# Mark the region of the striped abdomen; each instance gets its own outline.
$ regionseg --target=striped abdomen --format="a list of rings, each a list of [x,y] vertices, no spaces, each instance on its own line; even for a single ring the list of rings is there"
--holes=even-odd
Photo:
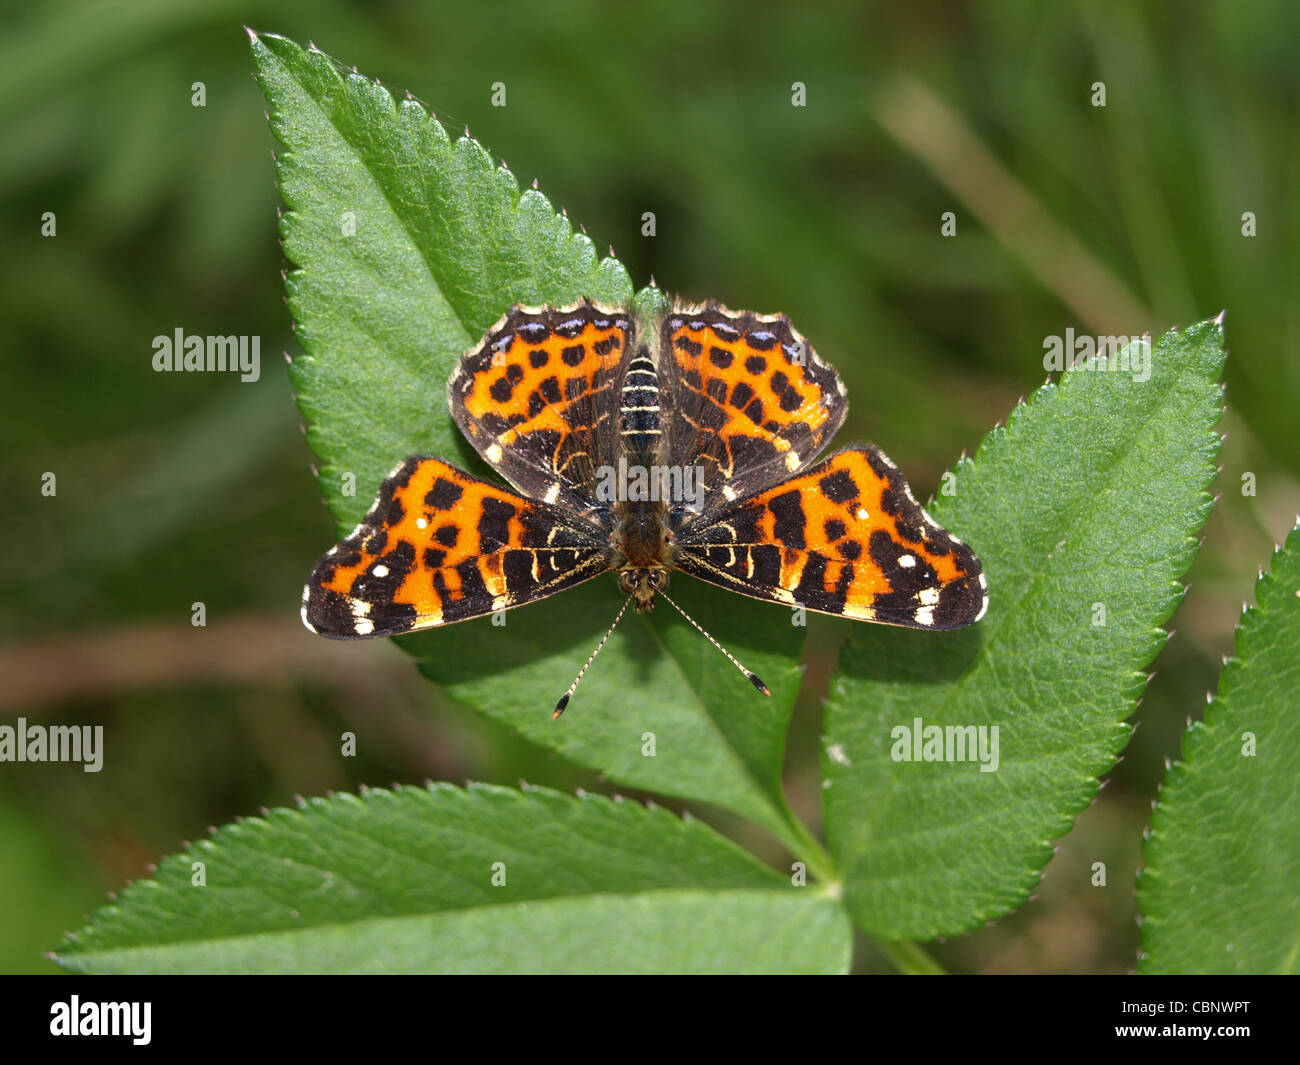
[[[625,450],[631,455],[649,455],[658,450],[660,432],[659,399],[659,386],[654,364],[646,349],[642,349],[628,365],[621,392],[620,417],[620,431]]]

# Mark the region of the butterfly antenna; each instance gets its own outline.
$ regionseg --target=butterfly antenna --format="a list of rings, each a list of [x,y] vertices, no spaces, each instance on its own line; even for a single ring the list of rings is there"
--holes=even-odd
[[[634,597],[630,595],[618,612],[610,626],[585,663],[566,692],[559,700],[553,714],[553,720],[558,719],[563,713],[584,675],[611,635]]]
[[[740,670],[759,692],[770,697],[770,691],[763,681],[754,673],[748,669],[729,652],[710,634],[705,630],[678,605],[661,590],[656,593],[661,596],[681,614],[692,626],[704,636]]]

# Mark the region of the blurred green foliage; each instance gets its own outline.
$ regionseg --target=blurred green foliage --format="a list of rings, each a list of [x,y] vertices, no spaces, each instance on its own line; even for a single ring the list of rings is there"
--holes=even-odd
[[[953,193],[963,175],[934,170],[890,121],[904,74],[935,92],[1056,225],[1079,241],[1148,320],[1114,325],[1153,333],[1227,309],[1229,438],[1220,501],[1124,763],[1063,845],[1036,900],[999,925],[936,949],[953,969],[1125,970],[1138,946],[1130,877],[1158,776],[1190,713],[1198,713],[1257,570],[1298,509],[1300,337],[1296,330],[1300,203],[1294,195],[1300,88],[1294,57],[1300,10],[1284,3],[855,6],[615,4],[568,0],[545,6],[136,2],[7,6],[0,36],[0,304],[6,408],[0,423],[0,486],[14,538],[0,565],[0,715],[106,725],[105,769],[0,764],[0,971],[51,968],[38,954],[110,891],[209,826],[305,792],[425,778],[600,785],[448,702],[390,647],[325,645],[297,627],[300,582],[334,532],[312,479],[280,352],[294,346],[282,293],[268,134],[241,24],[302,39],[425,100],[453,129],[463,124],[627,263],[635,282],[766,311],[783,310],[845,376],[854,406],[842,440],[865,437],[884,446],[921,493],[1041,378],[1044,336],[1108,330],[1074,315],[1070,291],[1045,286],[1026,262],[1025,240]],[[151,371],[152,338],[180,327],[190,333],[261,335],[262,380]],[[790,743],[791,804],[815,821],[820,700],[838,629],[811,629],[808,679]],[[359,757],[338,758],[338,734],[362,729]],[[1108,861],[1110,888],[1087,886],[1091,861]],[[206,602],[209,628],[190,628],[192,602]],[[957,237],[940,237],[941,212],[957,213]],[[994,206],[1014,199],[996,183],[981,191]],[[657,236],[641,237],[642,212],[656,212]],[[806,83],[807,107],[790,106],[793,82]],[[507,107],[489,105],[495,81],[507,84]],[[44,472],[57,473],[58,496],[40,495]],[[1096,81],[1106,83],[1107,107],[1090,106]],[[53,211],[58,235],[42,236],[42,214]],[[1242,472],[1254,473],[1257,495],[1241,494]],[[207,106],[192,107],[193,83],[202,81]],[[860,967],[884,964],[864,946]],[[1259,235],[1241,235],[1248,210]]]

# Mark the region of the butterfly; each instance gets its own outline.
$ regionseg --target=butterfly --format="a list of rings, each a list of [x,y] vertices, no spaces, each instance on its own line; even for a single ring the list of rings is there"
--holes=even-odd
[[[657,318],[585,299],[571,306],[512,307],[462,359],[448,382],[449,408],[462,434],[513,490],[431,457],[407,457],[383,480],[375,504],[352,533],[320,558],[303,591],[302,620],[312,632],[339,639],[396,635],[508,610],[613,571],[626,598],[616,618],[553,712],[559,718],[590,664],[630,605],[648,612],[660,597],[678,610],[766,695],[767,687],[676,605],[666,590],[675,571],[746,596],[853,619],[924,629],[957,629],[979,620],[987,610],[989,586],[971,548],[935,523],[916,501],[898,468],[873,444],[855,444],[817,460],[846,416],[848,401],[842,380],[783,316],[730,310],[717,303],[677,304]]]

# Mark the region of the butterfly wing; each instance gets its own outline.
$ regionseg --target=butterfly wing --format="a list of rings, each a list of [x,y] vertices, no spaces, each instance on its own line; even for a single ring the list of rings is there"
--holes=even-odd
[[[707,514],[679,529],[680,569],[700,579],[748,596],[851,618],[915,628],[954,629],[981,619],[987,606],[987,585],[980,562],[968,546],[934,523],[915,499],[900,472],[877,447],[855,444],[781,483],[759,492],[717,515]]]
[[[713,302],[700,308],[677,308],[661,322],[660,342],[671,399],[672,463],[702,468],[706,511],[728,508],[731,504],[785,478],[815,458],[842,424],[848,408],[845,388],[835,370],[821,360],[784,315],[767,316],[731,311]]]
[[[402,462],[382,484],[375,504],[353,532],[319,560],[303,591],[302,619],[308,628],[321,635],[339,639],[394,635],[488,614],[543,598],[599,575],[609,568],[605,533],[581,520],[482,480],[437,459],[413,457]]]
[[[612,459],[617,432],[611,417],[616,410],[619,367],[634,336],[631,314],[584,300],[570,307],[512,308],[460,362],[448,383],[449,405],[457,425],[482,457],[524,495],[586,515],[594,508],[596,469]]]

